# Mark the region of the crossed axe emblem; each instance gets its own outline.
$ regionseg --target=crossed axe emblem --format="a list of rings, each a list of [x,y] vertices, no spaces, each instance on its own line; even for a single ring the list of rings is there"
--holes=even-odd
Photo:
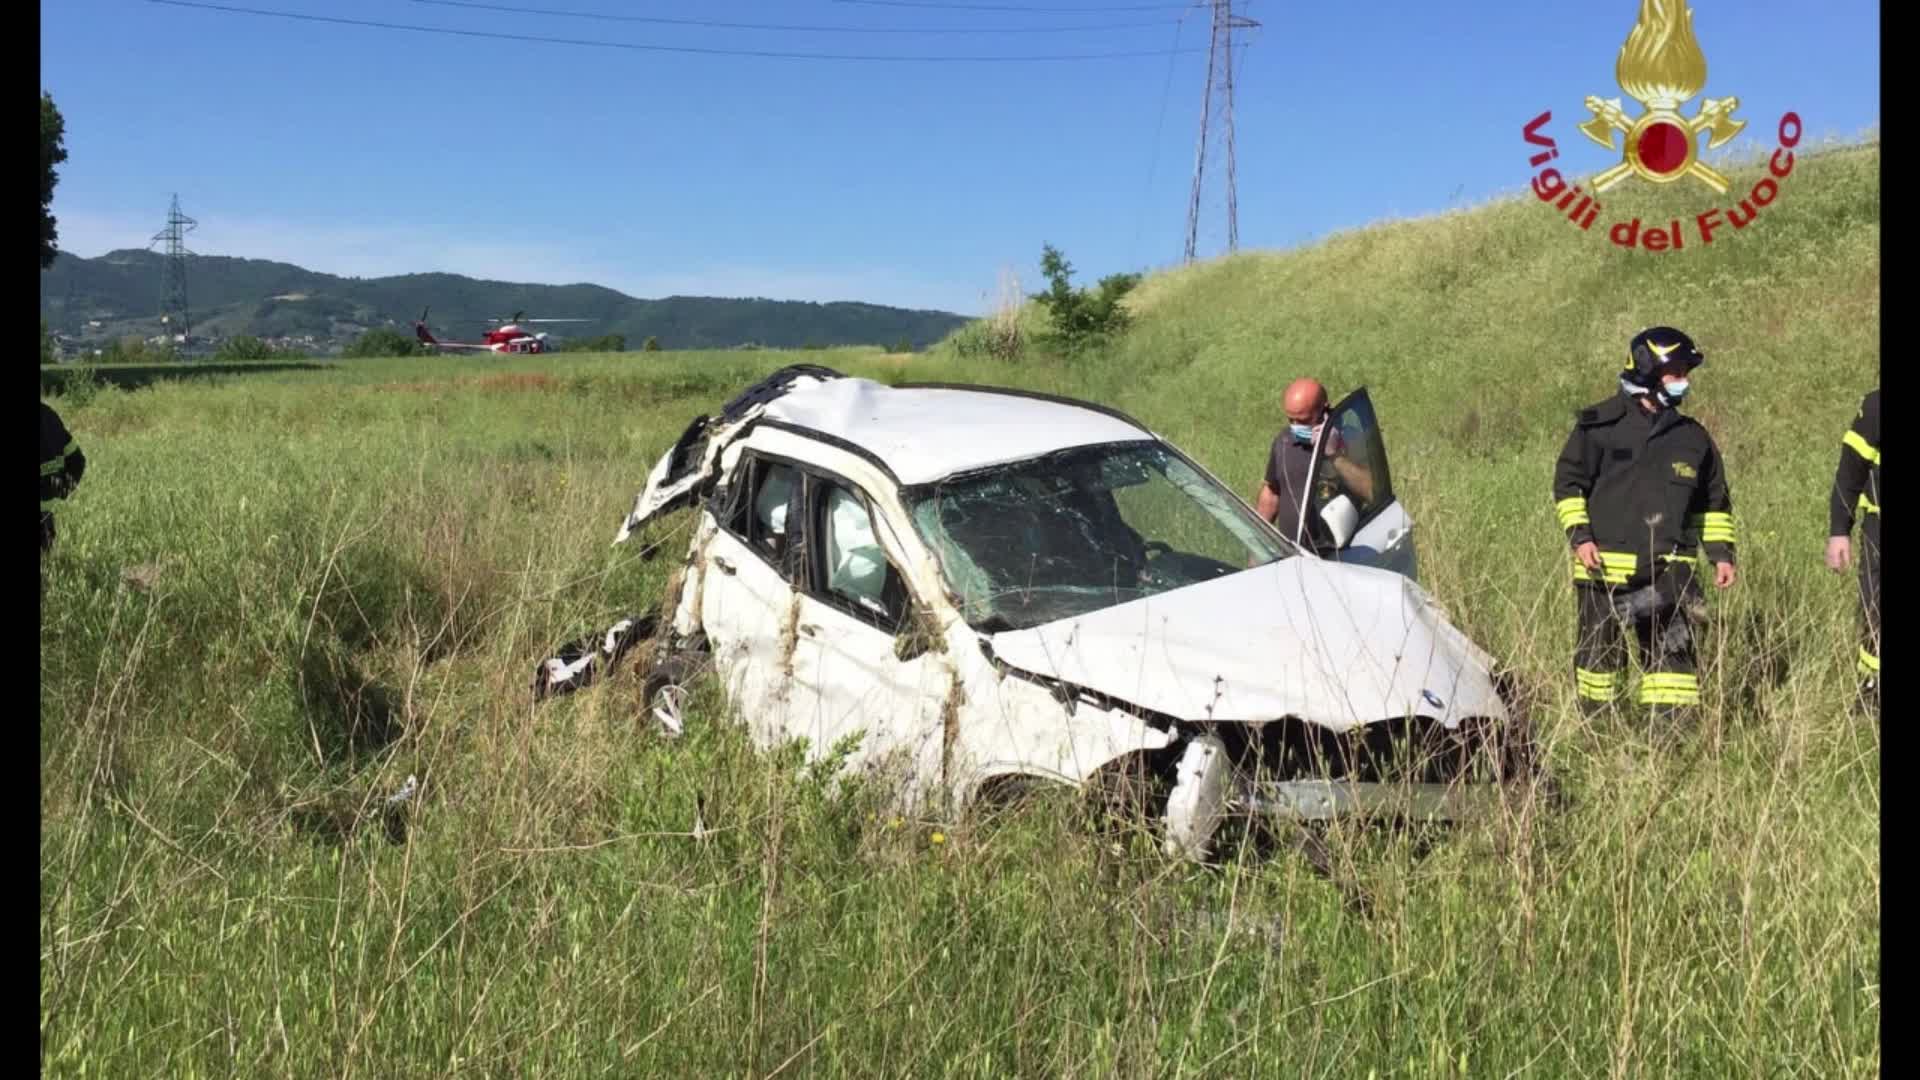
[[[1691,175],[1722,195],[1730,187],[1728,177],[1699,160],[1693,151],[1699,133],[1710,130],[1709,149],[1719,147],[1739,133],[1748,122],[1732,118],[1739,105],[1738,97],[1703,99],[1698,115],[1690,119],[1669,108],[1652,108],[1636,122],[1628,119],[1618,98],[1604,99],[1589,95],[1584,103],[1593,115],[1588,121],[1577,126],[1582,133],[1601,145],[1614,149],[1613,132],[1617,130],[1627,135],[1623,161],[1595,176],[1589,184],[1595,193],[1603,192],[1635,172],[1657,182],[1669,182]],[[1670,174],[1660,175],[1640,162],[1635,137],[1663,122],[1684,131],[1689,143],[1686,166]]]

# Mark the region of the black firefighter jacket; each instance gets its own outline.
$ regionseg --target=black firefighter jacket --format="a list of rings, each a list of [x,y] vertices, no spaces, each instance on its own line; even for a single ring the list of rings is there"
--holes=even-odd
[[[66,497],[79,482],[86,468],[86,460],[78,445],[55,411],[43,401],[41,405],[40,452],[40,509],[43,520],[53,510],[56,500]]]
[[[1830,506],[1830,537],[1851,535],[1856,509],[1862,519],[1862,538],[1878,549],[1880,542],[1880,448],[1879,393],[1877,387],[1865,396],[1855,420],[1844,436]]]
[[[1581,411],[1556,465],[1553,490],[1559,520],[1573,549],[1590,540],[1599,548],[1602,571],[1588,571],[1574,555],[1571,568],[1576,583],[1636,587],[1650,583],[1659,562],[1694,562],[1703,546],[1710,562],[1734,562],[1735,526],[1724,466],[1712,438],[1701,424],[1669,407],[1649,413],[1625,392]]]

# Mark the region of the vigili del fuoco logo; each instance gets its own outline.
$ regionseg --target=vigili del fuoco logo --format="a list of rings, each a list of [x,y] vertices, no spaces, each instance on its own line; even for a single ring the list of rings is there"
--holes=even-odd
[[[1553,116],[1549,108],[1523,127],[1525,142],[1543,149],[1531,156],[1530,166],[1542,170],[1530,181],[1533,193],[1584,232],[1592,232],[1604,209],[1598,196],[1633,177],[1659,185],[1690,181],[1720,197],[1687,222],[1642,223],[1638,217],[1601,227],[1612,244],[1654,252],[1683,250],[1691,242],[1709,245],[1726,229],[1746,230],[1779,195],[1781,182],[1790,175],[1803,128],[1797,112],[1786,112],[1778,123],[1778,148],[1770,157],[1768,172],[1731,206],[1729,178],[1700,160],[1700,138],[1706,136],[1708,149],[1718,148],[1742,132],[1748,121],[1736,118],[1738,97],[1705,98],[1690,118],[1681,109],[1706,86],[1706,59],[1692,32],[1692,11],[1677,0],[1641,0],[1638,17],[1617,57],[1616,78],[1621,90],[1641,105],[1638,115],[1631,115],[1618,98],[1586,97],[1584,105],[1592,116],[1577,127],[1587,138],[1620,154],[1622,160],[1587,180],[1585,187],[1567,182],[1557,167],[1540,168],[1560,155],[1555,139],[1541,133]]]

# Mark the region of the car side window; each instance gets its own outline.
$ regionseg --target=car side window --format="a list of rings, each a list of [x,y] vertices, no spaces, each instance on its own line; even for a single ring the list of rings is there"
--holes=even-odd
[[[743,498],[736,498],[727,527],[755,550],[777,566],[783,564],[789,545],[790,532],[788,517],[799,475],[792,466],[750,457],[744,467],[746,482]]]
[[[822,537],[818,577],[819,591],[842,608],[892,634],[904,621],[908,605],[903,579],[889,561],[874,532],[871,514],[860,494],[841,482],[825,481],[818,517]]]

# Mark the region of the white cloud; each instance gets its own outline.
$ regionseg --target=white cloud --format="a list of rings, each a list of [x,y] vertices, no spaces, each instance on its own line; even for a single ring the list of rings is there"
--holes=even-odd
[[[581,257],[550,240],[531,242],[506,236],[496,241],[476,240],[471,230],[418,226],[331,226],[258,219],[223,219],[200,224],[185,236],[187,248],[195,253],[282,261],[316,271],[343,276],[373,277],[440,271],[484,279],[541,284],[595,283],[642,299],[679,295],[826,301],[844,300],[971,313],[984,309],[979,288],[919,276],[901,267],[881,266],[856,271],[715,261],[668,267],[641,249],[631,262]],[[91,258],[116,249],[147,247],[159,225],[152,217],[56,210],[60,249]]]

